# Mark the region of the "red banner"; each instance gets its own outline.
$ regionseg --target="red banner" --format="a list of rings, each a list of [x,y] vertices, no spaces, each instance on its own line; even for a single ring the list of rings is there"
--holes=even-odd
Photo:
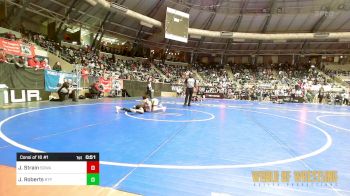
[[[112,88],[112,80],[110,79],[105,79],[102,77],[100,77],[99,80],[100,85],[104,86],[103,87],[103,92],[110,92]]]
[[[8,40],[6,39],[0,38],[0,48],[4,50],[5,54],[9,54],[17,56],[25,56],[30,58],[34,58],[32,57],[35,56],[34,47],[33,45],[26,44],[21,41]]]

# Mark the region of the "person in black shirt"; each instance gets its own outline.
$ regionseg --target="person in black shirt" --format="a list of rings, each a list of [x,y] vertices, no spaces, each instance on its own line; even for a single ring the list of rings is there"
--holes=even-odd
[[[196,87],[196,80],[193,78],[192,73],[190,73],[188,78],[185,80],[186,94],[184,105],[186,106],[188,104],[189,107],[190,105],[193,93],[193,88]]]
[[[68,98],[72,98],[73,101],[77,101],[77,92],[69,81],[65,81],[58,90],[57,92],[59,97],[58,99],[52,99],[49,101],[64,101],[68,99]]]

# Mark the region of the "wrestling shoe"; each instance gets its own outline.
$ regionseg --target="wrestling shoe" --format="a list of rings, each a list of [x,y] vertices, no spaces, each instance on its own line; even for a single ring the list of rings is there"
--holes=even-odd
[[[119,106],[114,107],[116,108],[116,112],[119,113],[121,109],[121,107]]]

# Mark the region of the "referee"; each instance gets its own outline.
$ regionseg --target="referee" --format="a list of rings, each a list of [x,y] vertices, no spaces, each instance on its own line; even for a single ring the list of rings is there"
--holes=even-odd
[[[152,81],[153,79],[151,75],[148,79],[147,88],[146,92],[147,96],[151,99],[153,98],[153,93],[154,91],[152,87]]]
[[[190,104],[192,97],[193,92],[193,88],[196,87],[196,81],[193,77],[191,72],[189,75],[189,76],[190,77],[185,80],[186,92],[186,94],[184,106],[186,106],[188,102],[188,106],[190,106]]]

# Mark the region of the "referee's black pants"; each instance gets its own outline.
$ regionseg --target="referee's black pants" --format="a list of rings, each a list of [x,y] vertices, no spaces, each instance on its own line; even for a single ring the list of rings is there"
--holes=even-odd
[[[146,93],[149,98],[152,99],[153,98],[152,93],[152,91],[148,89],[147,89]]]
[[[188,103],[188,106],[190,106],[190,103],[192,98],[193,92],[193,88],[186,88],[186,94],[184,106],[185,105]]]

